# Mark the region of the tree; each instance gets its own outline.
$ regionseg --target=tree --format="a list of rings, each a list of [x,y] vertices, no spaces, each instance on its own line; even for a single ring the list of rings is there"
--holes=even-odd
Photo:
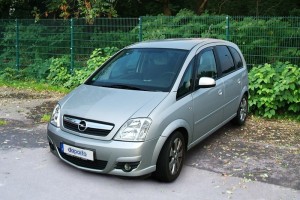
[[[159,0],[159,1],[163,6],[163,14],[167,16],[171,16],[171,10],[169,6],[170,2],[170,0]]]
[[[246,0],[242,1],[238,0],[0,0],[0,18],[9,18],[13,19],[18,18],[34,18],[37,20],[41,18],[60,18],[64,19],[84,17],[87,21],[87,23],[93,23],[93,20],[98,17],[116,17],[118,12],[119,17],[136,17],[148,15],[154,15],[163,14],[168,16],[171,15],[175,15],[182,9],[189,9],[200,15],[204,12],[221,15],[222,14],[244,16],[300,16],[300,0],[280,0],[276,1],[272,0]]]
[[[98,17],[109,17],[109,18],[117,16],[117,12],[114,8],[114,4],[115,0],[105,1],[107,0],[48,0],[47,3],[47,8],[46,17],[50,17],[49,16],[50,13],[55,19],[58,13],[60,18],[67,19],[73,17],[77,18],[82,17],[86,18],[87,23],[91,24],[93,23],[95,18]]]
[[[300,10],[300,0],[280,0],[276,1],[272,0],[246,0],[242,1],[238,0],[209,0],[206,8],[210,13],[221,14],[233,15],[244,16],[288,16],[292,15],[295,16],[299,16]]]
[[[32,13],[34,7],[37,7],[41,9],[43,9],[46,7],[43,5],[43,1],[35,0],[0,0],[0,18],[8,19],[10,18],[14,19],[19,18],[33,18]]]
[[[198,4],[196,12],[199,16],[200,15],[205,11],[207,6],[208,0],[199,0],[198,3]]]

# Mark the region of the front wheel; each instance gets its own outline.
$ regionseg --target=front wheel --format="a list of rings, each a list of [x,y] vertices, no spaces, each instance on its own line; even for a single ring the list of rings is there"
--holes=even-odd
[[[242,98],[240,103],[239,106],[236,117],[233,120],[234,123],[238,125],[243,125],[245,123],[248,113],[248,99],[246,95],[245,94]]]
[[[185,147],[185,141],[183,136],[181,132],[175,131],[167,140],[162,149],[157,162],[157,169],[154,175],[159,180],[165,182],[171,182],[175,180],[179,175],[181,171],[183,164],[183,160],[184,162],[186,148]]]

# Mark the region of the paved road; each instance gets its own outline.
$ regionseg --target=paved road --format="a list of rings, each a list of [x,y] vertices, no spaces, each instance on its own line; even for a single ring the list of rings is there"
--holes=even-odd
[[[176,182],[168,184],[158,182],[149,178],[145,179],[128,179],[114,176],[100,175],[81,171],[67,165],[52,155],[47,148],[37,148],[33,149],[3,150],[0,153],[0,199],[18,199],[27,200],[43,199],[45,200],[62,199],[66,200],[71,199],[149,199],[241,199],[300,199],[300,191],[290,189],[268,184],[257,182],[245,182],[243,179],[231,177],[224,177],[218,174],[186,166],[184,166],[182,173]]]
[[[9,130],[4,127],[0,127],[0,200],[20,199],[24,200],[57,199],[134,199],[205,199],[260,199],[300,199],[300,191],[269,184],[253,181],[248,182],[244,179],[226,176],[220,174],[198,169],[185,165],[179,178],[173,183],[166,184],[158,182],[150,178],[145,178],[131,179],[113,176],[102,175],[81,171],[66,164],[55,157],[49,152],[45,138],[45,125],[32,126],[16,124],[15,128]]]

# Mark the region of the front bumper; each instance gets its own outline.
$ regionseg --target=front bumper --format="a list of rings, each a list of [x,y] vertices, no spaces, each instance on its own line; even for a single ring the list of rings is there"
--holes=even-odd
[[[51,152],[67,163],[77,168],[93,172],[125,176],[140,176],[154,172],[156,170],[156,166],[153,162],[153,153],[158,139],[144,142],[126,142],[110,140],[111,141],[104,141],[82,137],[68,133],[50,124],[48,124],[47,136],[50,146]],[[60,151],[60,145],[62,142],[75,147],[92,150],[95,152],[95,161],[89,161],[69,156]],[[122,165],[128,163],[134,167],[134,169],[127,172],[122,167]]]

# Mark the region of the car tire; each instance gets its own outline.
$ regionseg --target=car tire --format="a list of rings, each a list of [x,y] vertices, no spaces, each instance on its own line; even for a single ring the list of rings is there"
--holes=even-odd
[[[233,120],[234,123],[238,125],[243,125],[245,122],[248,115],[248,99],[246,95],[245,94],[242,98],[240,103],[239,106],[236,117]]]
[[[176,131],[168,138],[161,151],[157,162],[156,171],[154,174],[155,178],[160,181],[165,182],[171,182],[175,180],[179,175],[180,174],[185,156],[186,148],[185,144],[185,140],[181,132],[177,131]]]

